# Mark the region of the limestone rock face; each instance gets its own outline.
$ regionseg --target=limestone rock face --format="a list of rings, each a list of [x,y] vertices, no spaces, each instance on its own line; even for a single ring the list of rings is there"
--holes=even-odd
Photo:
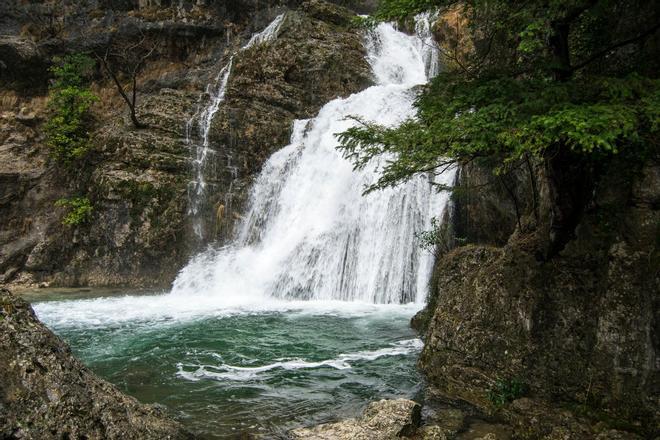
[[[4,439],[31,439],[38,440],[67,438],[74,439],[189,439],[194,438],[177,423],[169,419],[162,408],[140,404],[134,399],[123,394],[112,385],[97,377],[73,356],[67,345],[37,320],[30,306],[4,289],[0,289],[0,401],[0,437]]]
[[[613,161],[597,185],[593,199],[576,231],[577,237],[556,257],[547,261],[537,258],[545,242],[538,230],[517,230],[503,247],[472,244],[456,248],[438,260],[434,282],[436,289],[432,312],[419,365],[426,374],[430,384],[439,394],[469,402],[484,411],[501,414],[515,425],[518,434],[538,438],[555,433],[549,438],[591,438],[623,424],[646,436],[658,425],[660,386],[658,323],[660,280],[657,243],[660,208],[657,200],[660,195],[659,164],[651,160],[643,167]],[[532,398],[496,407],[491,396],[498,384],[516,379],[527,386],[525,394]],[[560,420],[573,420],[558,408],[577,408],[589,423],[565,423]],[[566,437],[561,437],[559,426],[564,426]]]
[[[412,436],[416,432],[421,420],[420,405],[413,401],[405,399],[383,400],[371,403],[365,410],[361,416],[355,419],[348,419],[340,422],[324,424],[311,428],[302,428],[291,431],[291,435],[294,439],[317,440],[381,440]]]
[[[251,180],[271,153],[287,144],[293,119],[311,117],[329,100],[352,93],[370,84],[370,69],[364,60],[361,35],[348,25],[354,12],[321,0],[284,2],[243,0],[234,2],[158,1],[128,3],[119,1],[76,3],[77,9],[54,11],[66,15],[67,27],[60,29],[55,18],[52,37],[35,25],[46,11],[44,5],[30,5],[30,14],[15,0],[0,4],[0,22],[9,34],[0,38],[0,219],[0,282],[18,285],[167,287],[200,244],[194,237],[187,212],[196,129],[194,116],[209,103],[206,91],[228,59],[256,31],[263,29],[277,14],[289,11],[276,40],[236,55],[225,102],[213,121],[211,139],[217,164],[210,164],[206,180],[213,186],[203,215],[209,240],[230,238],[234,223],[243,214],[243,205]],[[42,128],[48,117],[47,103],[48,68],[52,56],[73,51],[95,51],[109,40],[135,42],[143,38],[154,51],[138,78],[138,116],[148,127],[135,130],[127,116],[127,108],[110,80],[99,73],[92,78],[92,91],[101,98],[93,107],[95,121],[90,131],[90,155],[70,170],[50,159]],[[88,197],[93,209],[91,221],[71,228],[60,224],[67,210],[54,206],[59,198]],[[219,221],[216,208],[227,200],[233,201]]]

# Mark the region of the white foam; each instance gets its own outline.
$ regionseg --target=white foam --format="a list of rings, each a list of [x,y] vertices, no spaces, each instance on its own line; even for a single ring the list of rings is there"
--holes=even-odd
[[[423,346],[422,340],[416,338],[397,342],[381,349],[344,354],[339,354],[336,358],[319,361],[308,361],[298,358],[278,361],[267,365],[255,367],[244,367],[221,364],[217,366],[188,364],[181,363],[177,364],[177,375],[185,380],[198,381],[203,379],[241,381],[250,380],[257,378],[264,373],[279,369],[286,370],[311,369],[326,367],[342,370],[352,368],[351,362],[371,361],[388,356],[402,356],[418,352]]]
[[[76,327],[95,327],[114,326],[129,323],[146,323],[153,325],[185,323],[193,320],[209,318],[218,318],[242,315],[273,313],[286,313],[290,316],[325,315],[348,317],[357,317],[377,315],[389,315],[395,317],[410,317],[420,308],[420,304],[394,305],[381,305],[361,302],[331,301],[286,301],[267,297],[257,298],[248,296],[242,297],[236,296],[221,300],[212,296],[202,294],[187,296],[163,294],[136,296],[132,295],[67,301],[53,301],[37,303],[33,306],[39,318],[48,325],[58,329]]]

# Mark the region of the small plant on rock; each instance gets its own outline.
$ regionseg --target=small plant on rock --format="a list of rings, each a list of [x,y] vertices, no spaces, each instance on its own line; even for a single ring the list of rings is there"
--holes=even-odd
[[[93,208],[88,198],[84,197],[75,197],[73,198],[63,198],[56,201],[55,206],[68,208],[68,211],[61,223],[66,226],[76,226],[87,223],[91,220]]]
[[[514,378],[509,380],[497,380],[488,393],[488,398],[493,405],[497,407],[501,407],[523,396],[527,393],[528,389],[527,385],[518,379]]]
[[[54,78],[49,90],[49,107],[51,115],[45,127],[47,145],[51,148],[51,154],[58,162],[69,165],[75,160],[84,156],[88,150],[89,135],[88,130],[91,120],[90,107],[98,99],[85,84],[85,78],[90,72],[94,65],[94,61],[86,55],[80,54],[74,54],[63,57],[55,57],[53,66],[50,70]]]

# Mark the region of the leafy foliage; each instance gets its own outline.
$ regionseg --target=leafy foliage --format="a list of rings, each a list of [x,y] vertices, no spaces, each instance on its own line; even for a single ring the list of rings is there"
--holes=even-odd
[[[456,161],[465,161],[480,157],[498,158],[500,169],[529,153],[542,158],[548,148],[561,144],[578,153],[599,157],[617,153],[623,148],[634,149],[640,153],[654,143],[658,128],[660,81],[633,75],[619,79],[592,77],[589,81],[553,82],[514,79],[503,77],[481,80],[463,81],[450,74],[441,74],[418,101],[418,119],[407,121],[397,128],[385,128],[365,121],[339,135],[344,155],[352,160],[356,167],[362,167],[375,156],[387,153],[396,153],[396,159],[387,163],[379,180],[370,190],[396,185],[420,172],[437,170]]]
[[[88,198],[84,197],[75,197],[73,198],[63,198],[56,201],[55,206],[68,208],[68,211],[62,220],[62,224],[68,226],[77,226],[89,222],[92,216],[93,208]]]
[[[94,61],[86,55],[80,54],[74,54],[62,58],[58,57],[54,58],[54,65],[50,69],[55,78],[50,86],[49,105],[51,115],[45,126],[47,143],[51,149],[51,154],[57,161],[67,165],[84,156],[88,150],[90,115],[90,106],[99,99],[85,86],[85,78],[90,72],[94,65]]]
[[[564,0],[521,2],[471,0],[463,3],[462,13],[470,19],[470,35],[475,47],[467,56],[468,62],[438,75],[416,101],[418,115],[397,128],[387,128],[365,121],[339,135],[342,152],[360,168],[375,156],[394,153],[394,159],[385,166],[380,180],[368,190],[396,185],[418,173],[441,170],[450,163],[470,161],[479,158],[495,159],[499,172],[518,159],[530,154],[546,161],[560,148],[596,160],[627,150],[641,156],[649,149],[657,148],[660,90],[653,53],[653,44],[643,44],[657,32],[658,10],[640,1],[607,0],[597,1]],[[376,16],[380,20],[403,20],[413,14],[434,8],[457,6],[460,2],[444,0],[384,0]]]
[[[494,385],[488,393],[488,398],[493,405],[497,407],[501,407],[523,396],[527,393],[528,388],[526,384],[516,378],[509,380],[497,380]]]

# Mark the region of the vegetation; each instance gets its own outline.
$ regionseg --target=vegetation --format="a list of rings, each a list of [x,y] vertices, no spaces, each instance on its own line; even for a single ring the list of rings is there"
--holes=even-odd
[[[497,407],[501,407],[523,396],[527,393],[527,385],[517,379],[512,379],[510,380],[497,380],[491,389],[488,394],[488,398],[493,405]]]
[[[417,100],[418,117],[407,121],[398,128],[388,128],[364,121],[340,135],[341,149],[357,168],[362,167],[375,156],[393,152],[395,159],[387,163],[379,180],[366,191],[400,184],[418,173],[439,172],[454,164],[483,160],[496,164],[494,172],[503,174],[518,168],[532,169],[529,163],[540,164],[550,199],[550,258],[570,240],[593,189],[601,162],[619,154],[643,160],[651,153],[657,154],[660,123],[660,83],[658,79],[660,10],[654,2],[615,0],[562,0],[519,2],[480,0],[384,0],[375,18],[381,20],[406,20],[416,13],[438,8],[458,8],[467,21],[466,36],[454,38],[455,44],[464,46],[444,51],[447,70],[435,78]]]
[[[92,205],[87,197],[76,197],[72,198],[63,198],[56,201],[55,206],[68,208],[68,211],[62,220],[62,224],[68,226],[77,226],[90,222],[93,211]]]
[[[87,154],[89,146],[89,135],[88,128],[91,122],[90,107],[98,99],[89,89],[86,85],[86,79],[94,65],[94,60],[80,53],[63,57],[55,57],[53,66],[50,70],[54,77],[50,87],[49,100],[51,115],[45,126],[47,143],[51,149],[51,154],[58,162],[68,165]]]

